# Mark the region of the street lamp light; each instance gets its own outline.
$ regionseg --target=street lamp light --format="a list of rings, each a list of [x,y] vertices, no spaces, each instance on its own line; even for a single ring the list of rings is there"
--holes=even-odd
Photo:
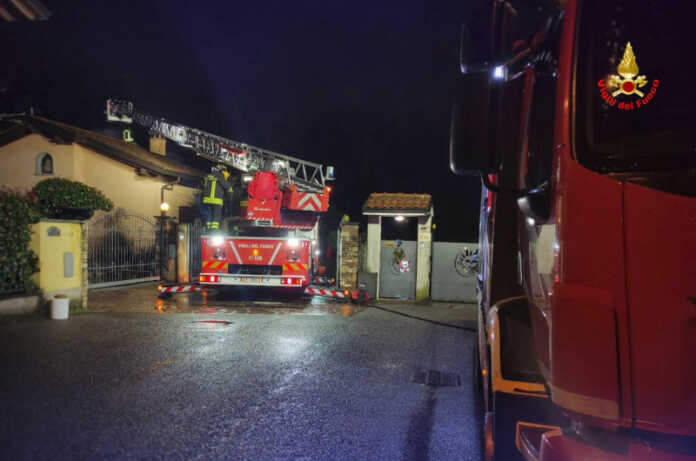
[[[169,209],[170,207],[168,203],[164,201],[164,191],[167,190],[173,190],[174,184],[179,182],[178,180],[175,182],[169,183],[162,185],[161,190],[160,209],[162,212],[163,217]]]

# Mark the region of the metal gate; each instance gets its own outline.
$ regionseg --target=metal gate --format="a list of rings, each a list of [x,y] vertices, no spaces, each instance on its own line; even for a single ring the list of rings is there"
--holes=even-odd
[[[411,299],[415,298],[416,272],[417,242],[413,241],[381,241],[380,264],[379,287],[379,296],[383,298],[400,298]]]
[[[201,256],[201,238],[204,232],[205,227],[199,219],[195,219],[194,223],[189,224],[188,258],[188,262],[189,268],[188,267],[189,279],[191,281],[196,281],[200,273],[202,261]]]
[[[434,242],[433,249],[431,294],[432,300],[447,301],[476,302],[476,278],[478,274],[478,245],[474,243],[444,242]]]
[[[154,222],[143,216],[114,213],[97,217],[89,223],[89,238],[88,261],[89,286],[94,288],[119,285],[144,281],[159,280],[160,270],[159,247],[159,226]]]

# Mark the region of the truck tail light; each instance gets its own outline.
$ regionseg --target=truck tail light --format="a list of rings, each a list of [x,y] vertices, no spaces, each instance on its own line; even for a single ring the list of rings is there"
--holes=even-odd
[[[284,285],[301,285],[302,283],[302,279],[300,278],[285,277],[281,278],[281,284]]]
[[[216,283],[220,281],[220,280],[219,276],[215,275],[200,275],[199,277],[199,281],[201,282]]]

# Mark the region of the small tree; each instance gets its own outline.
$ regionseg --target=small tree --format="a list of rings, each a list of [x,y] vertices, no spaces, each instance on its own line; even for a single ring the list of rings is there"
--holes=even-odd
[[[109,199],[99,190],[79,182],[61,178],[51,178],[38,182],[34,188],[34,192],[38,197],[39,210],[42,217],[53,218],[77,218],[86,219],[90,218],[95,210],[110,211],[113,207],[113,202]]]

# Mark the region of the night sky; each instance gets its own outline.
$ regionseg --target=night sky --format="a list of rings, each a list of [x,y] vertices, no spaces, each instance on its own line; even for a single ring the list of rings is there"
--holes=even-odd
[[[4,57],[0,77],[0,112],[22,111],[31,106],[41,109],[44,116],[99,131],[105,127],[104,103],[109,96],[131,100],[139,109],[210,132],[335,167],[337,179],[331,205],[356,219],[369,192],[398,192],[433,193],[437,241],[467,241],[476,240],[480,189],[478,179],[453,176],[448,167],[449,111],[457,75],[459,24],[466,18],[472,2],[446,0],[437,2],[399,1],[311,1],[199,2],[175,0],[155,2],[113,2],[42,0],[54,15],[45,23],[0,23],[0,38]]]

